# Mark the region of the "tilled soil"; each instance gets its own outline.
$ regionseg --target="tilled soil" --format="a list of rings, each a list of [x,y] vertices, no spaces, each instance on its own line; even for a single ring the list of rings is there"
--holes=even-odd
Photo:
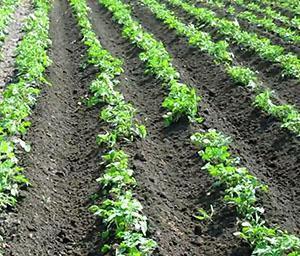
[[[266,87],[267,87],[274,91],[275,95],[280,99],[285,101],[287,103],[294,105],[300,110],[299,84],[300,85],[299,79],[297,79],[283,75],[283,70],[278,63],[274,63],[269,61],[264,60],[258,56],[255,52],[248,49],[240,45],[238,45],[233,42],[229,43],[229,49],[234,55],[235,60],[240,64],[244,66],[248,67],[257,72],[257,75]],[[217,29],[206,26],[203,27],[197,20],[182,9],[173,7],[166,2],[168,1],[162,1],[167,5],[170,10],[174,11],[175,15],[187,24],[191,23],[197,26],[199,25],[199,29],[210,34],[215,42],[220,40],[224,40],[225,38],[219,34]]]
[[[299,46],[295,43],[284,41],[277,33],[273,32],[267,31],[262,27],[258,25],[252,24],[249,22],[243,19],[237,18],[238,22],[243,30],[248,32],[255,33],[262,38],[266,38],[270,39],[273,44],[279,45],[285,48],[285,50],[294,53],[298,56],[300,54],[300,50]],[[236,11],[234,15],[231,15],[227,14],[225,10],[209,5],[210,4],[200,3],[202,4],[197,4],[197,6],[202,7],[213,10],[218,16],[219,17],[225,18],[230,20],[234,20],[234,16],[237,16],[237,12],[238,13],[242,12],[243,8],[241,7],[236,7]]]
[[[18,7],[15,13],[14,12],[14,17],[7,29],[7,35],[3,44],[0,50],[1,55],[0,64],[0,92],[2,92],[6,84],[13,78],[14,72],[14,66],[15,68],[14,60],[16,53],[16,48],[24,33],[22,29],[24,24],[25,20],[31,12],[32,8],[31,4],[29,0],[23,0]]]
[[[23,156],[22,164],[25,168],[25,173],[32,183],[32,187],[22,193],[24,197],[15,209],[10,213],[5,222],[5,243],[6,255],[22,256],[65,255],[87,255],[92,248],[97,236],[89,234],[94,232],[94,224],[95,220],[88,211],[90,203],[90,196],[97,191],[96,179],[100,174],[99,164],[101,160],[98,154],[99,150],[96,146],[95,137],[99,126],[97,109],[87,109],[82,103],[82,99],[88,91],[88,82],[83,79],[87,74],[80,71],[80,62],[81,56],[84,52],[80,42],[80,37],[66,0],[60,1],[56,0],[50,17],[51,21],[50,33],[53,44],[50,53],[53,63],[48,70],[48,79],[52,86],[44,85],[43,91],[32,116],[32,125],[26,138],[32,144],[32,151],[27,155]]]
[[[174,31],[169,30],[166,25],[155,19],[154,15],[146,7],[134,2],[132,4],[134,8],[133,14],[139,19],[144,27],[164,43],[167,49],[174,59],[173,63],[181,73],[185,82],[198,88],[199,94],[203,97],[200,111],[206,118],[205,125],[209,128],[215,128],[232,137],[233,141],[234,152],[242,158],[242,163],[246,166],[258,177],[270,186],[269,198],[264,201],[264,205],[267,210],[267,219],[294,233],[299,234],[300,230],[300,221],[298,217],[300,212],[298,184],[300,180],[299,169],[300,139],[280,127],[280,123],[253,107],[251,103],[251,94],[241,87],[235,86],[224,72],[221,67],[216,65],[210,57],[189,46],[186,40],[177,36]]]
[[[208,189],[212,184],[210,177],[205,173],[200,171],[201,166],[195,153],[195,149],[191,148],[189,136],[193,133],[187,122],[182,121],[167,129],[164,126],[162,119],[163,112],[161,105],[166,89],[162,88],[161,83],[150,76],[144,75],[145,67],[138,58],[139,50],[120,37],[121,32],[120,27],[113,23],[110,13],[91,0],[89,4],[92,11],[91,18],[98,36],[104,47],[110,50],[113,54],[123,57],[125,74],[121,80],[121,89],[127,100],[132,101],[137,108],[141,117],[146,118],[146,125],[148,129],[149,135],[145,141],[137,142],[132,145],[126,145],[126,149],[133,157],[133,168],[139,185],[136,193],[145,208],[144,213],[149,219],[151,235],[159,244],[159,249],[155,255],[221,255],[229,254],[236,255],[249,255],[249,248],[244,246],[232,234],[236,228],[235,221],[236,216],[234,211],[227,209],[220,198],[221,194],[215,194],[214,208],[224,210],[217,215],[214,225],[203,226],[197,221],[193,217],[198,207],[209,208],[209,199],[205,200]],[[223,223],[219,227],[216,223]]]
[[[147,126],[149,135],[144,141],[124,142],[119,144],[131,157],[131,165],[138,183],[135,193],[144,206],[144,212],[149,220],[149,235],[160,244],[154,255],[195,256],[251,256],[251,249],[233,234],[237,229],[235,210],[225,205],[222,192],[213,187],[213,180],[201,168],[204,164],[196,154],[197,150],[191,146],[189,137],[195,130],[215,128],[233,137],[233,152],[240,157],[244,166],[270,186],[269,195],[259,198],[267,211],[269,221],[299,235],[300,225],[299,215],[300,211],[299,170],[300,140],[280,127],[280,123],[257,110],[251,104],[251,95],[242,88],[234,85],[220,67],[216,65],[210,57],[189,46],[185,40],[179,38],[151,14],[148,9],[130,0],[134,7],[133,15],[139,18],[145,28],[163,42],[174,59],[173,64],[181,74],[183,82],[195,87],[203,98],[200,107],[200,112],[205,118],[204,124],[196,126],[182,120],[167,128],[163,125],[161,104],[167,92],[153,76],[144,74],[145,66],[138,58],[140,51],[121,36],[121,28],[112,19],[111,14],[94,0],[87,0],[91,10],[90,17],[93,27],[103,46],[115,56],[124,59],[124,72],[119,79],[119,87],[128,102],[132,102],[138,111],[138,116]],[[82,71],[81,67],[84,50],[80,42],[80,37],[66,0],[56,0],[51,15],[51,38],[53,42],[50,54],[53,64],[47,71],[52,87],[46,85],[32,116],[32,126],[27,137],[32,143],[32,152],[22,157],[24,166],[33,186],[22,193],[24,198],[13,211],[9,213],[3,226],[7,255],[25,256],[32,255],[66,255],[95,256],[101,255],[97,237],[102,228],[88,211],[89,197],[97,191],[96,178],[101,175],[100,161],[101,149],[96,147],[95,136],[103,127],[98,118],[98,109],[88,109],[82,104],[78,104],[88,91],[88,84],[95,76],[95,70]],[[209,211],[211,204],[216,211],[212,222],[199,222],[193,217],[200,206]]]

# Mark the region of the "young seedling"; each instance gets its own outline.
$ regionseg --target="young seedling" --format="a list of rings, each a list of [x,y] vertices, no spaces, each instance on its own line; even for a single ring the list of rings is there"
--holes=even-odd
[[[209,213],[202,208],[197,209],[197,215],[194,215],[195,218],[201,221],[208,221],[212,222],[213,221],[214,209],[212,205],[210,205],[210,213]]]

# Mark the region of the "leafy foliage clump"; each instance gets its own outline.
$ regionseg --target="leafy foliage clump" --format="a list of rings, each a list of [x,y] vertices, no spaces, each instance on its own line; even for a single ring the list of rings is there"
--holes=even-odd
[[[156,242],[147,238],[147,219],[142,212],[142,205],[133,195],[131,189],[135,186],[136,182],[133,176],[133,171],[129,167],[129,163],[128,156],[121,150],[112,150],[103,156],[105,170],[104,174],[97,180],[102,187],[105,199],[99,204],[93,205],[90,209],[95,215],[100,217],[107,229],[101,234],[106,243],[102,246],[101,253],[113,253],[118,256],[132,255],[149,256],[156,247]],[[137,111],[132,104],[126,102],[122,94],[114,89],[119,82],[115,78],[123,72],[122,65],[122,61],[113,57],[109,52],[103,49],[95,34],[91,28],[91,24],[88,18],[88,8],[86,2],[81,0],[70,0],[72,8],[82,32],[84,44],[88,47],[88,62],[93,65],[99,68],[99,73],[94,81],[90,84],[90,90],[92,95],[87,102],[89,106],[100,104],[105,105],[100,113],[100,118],[108,124],[110,129],[104,134],[98,135],[97,140],[99,144],[104,144],[111,148],[116,147],[117,143],[120,139],[132,140],[136,137],[144,138],[147,134],[146,127],[140,124],[135,117]]]
[[[139,201],[135,199],[130,189],[130,188],[137,183],[133,177],[133,171],[128,166],[128,157],[123,151],[119,150],[117,151],[113,150],[103,156],[105,167],[105,172],[103,176],[98,179],[99,184],[105,189],[108,199],[106,199],[98,205],[91,206],[90,209],[93,213],[101,218],[107,227],[104,238],[108,241],[112,239],[117,241],[118,245],[115,250],[115,256],[132,255],[137,255],[146,256],[150,255],[156,247],[156,242],[151,239],[146,238],[147,234],[147,219],[142,212],[143,207]],[[109,241],[102,248],[103,253],[113,250],[112,246]]]
[[[28,117],[31,113],[31,108],[35,103],[40,91],[37,87],[42,83],[47,83],[44,75],[45,69],[52,63],[47,55],[47,49],[51,43],[48,36],[49,24],[48,14],[50,7],[48,0],[34,0],[34,13],[28,17],[25,24],[25,34],[17,48],[16,67],[18,71],[18,80],[8,85],[5,90],[0,101],[0,208],[14,205],[19,192],[20,185],[28,185],[29,181],[22,173],[22,168],[18,166],[18,161],[15,155],[16,145],[20,146],[29,152],[30,148],[22,139],[18,138],[25,134],[30,124]],[[13,4],[12,1],[5,0],[3,4],[7,7]],[[0,26],[3,26],[5,17],[0,15]],[[14,1],[16,5],[19,1]]]
[[[119,0],[99,0],[99,2],[111,11],[115,20],[123,27],[123,36],[129,39],[134,44],[138,46],[142,51],[139,56],[142,61],[146,63],[147,71],[148,72],[154,75],[163,82],[163,84],[167,86],[169,90],[169,94],[162,104],[162,106],[168,110],[168,113],[164,115],[166,125],[168,125],[180,119],[180,117],[187,116],[190,120],[198,121],[202,119],[199,119],[197,111],[200,98],[195,95],[195,90],[190,88],[186,85],[179,82],[180,76],[171,63],[172,59],[162,43],[156,40],[151,34],[146,32],[140,24],[132,18],[131,14],[130,7]]]
[[[222,184],[226,186],[224,199],[226,202],[235,206],[242,219],[241,231],[234,233],[249,242],[254,247],[253,255],[263,256],[274,255],[299,255],[300,251],[300,239],[292,235],[275,228],[267,227],[263,218],[264,208],[258,206],[257,191],[267,191],[267,187],[263,184],[244,167],[238,167],[239,159],[232,157],[229,149],[230,139],[214,129],[206,132],[195,133],[191,138],[193,144],[200,148],[199,155],[206,164],[202,169],[207,170],[209,174],[218,180],[218,184]],[[202,213],[202,218],[208,217]]]

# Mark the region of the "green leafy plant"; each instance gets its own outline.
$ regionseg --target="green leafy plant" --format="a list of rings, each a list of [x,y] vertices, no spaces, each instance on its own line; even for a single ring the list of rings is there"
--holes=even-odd
[[[90,207],[91,212],[102,219],[103,223],[106,224],[106,229],[102,234],[102,238],[107,241],[101,248],[101,253],[113,253],[118,256],[131,255],[135,255],[146,256],[151,255],[156,246],[156,242],[147,238],[147,219],[142,213],[142,206],[138,200],[133,197],[131,189],[137,183],[133,176],[133,170],[129,168],[129,159],[123,150],[112,150],[103,155],[105,170],[103,175],[97,179],[103,190],[105,199],[98,205],[94,205]],[[140,124],[135,118],[136,110],[130,103],[126,103],[123,95],[115,90],[115,87],[118,83],[116,76],[123,72],[121,61],[111,56],[109,52],[103,49],[95,34],[92,30],[91,24],[88,18],[88,8],[86,2],[81,0],[70,0],[73,11],[77,19],[83,35],[83,40],[88,49],[88,62],[93,65],[99,68],[100,72],[90,86],[90,90],[92,94],[87,103],[90,107],[96,104],[103,104],[105,105],[100,114],[101,119],[108,124],[110,129],[104,134],[98,135],[97,140],[100,144],[104,143],[111,148],[115,147],[118,141],[122,138],[128,140],[132,140],[137,136],[144,138],[147,133],[145,126]]]
[[[105,190],[109,198],[104,200],[101,204],[91,206],[90,209],[95,215],[100,217],[103,220],[107,227],[106,236],[112,233],[118,244],[115,250],[115,255],[140,255],[146,256],[151,255],[156,246],[156,242],[151,239],[146,238],[147,232],[147,219],[142,213],[142,205],[138,200],[134,198],[130,189],[130,188],[136,184],[132,170],[128,168],[128,156],[122,151],[111,150],[111,151],[103,156],[105,167],[105,174],[97,180]],[[107,252],[113,250],[112,245],[108,244],[104,244],[102,248],[102,252]]]
[[[209,213],[202,208],[199,208],[197,211],[197,215],[194,215],[195,218],[201,221],[208,221],[212,222],[213,221],[214,209],[212,205],[210,205],[210,213]]]
[[[16,82],[7,85],[0,101],[0,202],[0,207],[2,208],[15,205],[19,190],[22,185],[28,185],[29,181],[22,173],[22,168],[18,166],[18,162],[15,153],[18,144],[27,151],[29,150],[28,145],[20,139],[15,139],[26,133],[27,129],[30,125],[28,117],[31,113],[31,108],[35,103],[40,91],[36,87],[41,83],[47,82],[44,76],[44,70],[52,63],[47,55],[47,49],[51,43],[48,36],[49,22],[48,13],[50,9],[50,3],[46,0],[33,0],[34,8],[33,14],[27,18],[24,29],[24,36],[17,47],[16,68],[18,72],[18,77]],[[0,31],[7,22],[7,17],[1,11],[6,8],[6,15],[12,12],[19,2],[15,1],[4,0],[1,8],[0,6]]]
[[[166,125],[170,125],[172,122],[176,121],[187,113],[191,120],[195,120],[200,122],[204,119],[200,118],[196,118],[198,109],[196,104],[201,100],[196,94],[195,90],[188,87],[184,84],[179,84],[181,83],[174,82],[171,87],[171,90],[167,98],[163,101],[162,106],[170,111],[164,117]]]
[[[114,189],[114,193],[118,193],[122,190],[124,186],[133,185],[137,184],[136,183],[135,179],[133,177],[133,172],[132,170],[128,168],[128,156],[122,151],[117,151],[113,150],[103,156],[103,160],[104,158],[107,163],[110,163],[106,165],[106,170],[104,175],[98,179],[97,180],[102,186],[105,189],[109,188],[113,188]]]
[[[135,117],[137,111],[132,104],[126,102],[122,94],[116,91],[115,88],[119,81],[115,78],[123,72],[122,65],[122,61],[114,57],[106,50],[102,47],[96,35],[92,30],[92,26],[88,18],[89,12],[85,1],[74,0],[70,0],[71,4],[76,16],[83,35],[83,42],[87,47],[88,63],[98,67],[100,72],[95,80],[91,82],[90,89],[92,95],[87,103],[89,107],[100,103],[106,105],[102,110],[100,114],[100,118],[109,124],[111,129],[105,133],[98,135],[97,140],[99,144],[105,144],[111,147],[115,146],[118,140],[122,139],[132,140],[136,137],[146,138],[147,131],[145,126],[140,124],[138,120]]]
[[[283,121],[282,127],[284,127],[299,135],[300,133],[300,115],[298,111],[296,110],[294,106],[288,105],[277,105],[273,104],[271,99],[272,95],[272,91],[266,90],[256,96],[255,99],[254,104],[255,106],[265,110],[268,113]]]
[[[216,13],[211,10],[204,8],[197,7],[193,4],[189,4],[184,0],[167,0],[167,2],[174,6],[181,8],[194,17],[202,24],[208,25],[212,27],[217,28],[218,33],[224,36],[226,40],[230,42],[234,42],[255,52],[262,58],[272,62],[279,63],[283,69],[285,75],[292,76],[300,79],[300,59],[294,54],[290,53],[286,54],[284,48],[278,45],[273,45],[269,39],[262,37],[260,37],[253,33],[242,30],[240,26],[237,22],[229,20],[225,18],[219,18]],[[155,6],[150,2],[154,2],[151,0],[142,0],[143,3],[148,2],[148,5]],[[288,34],[289,31],[276,30],[279,33]],[[208,2],[214,6],[215,2]]]
[[[233,80],[237,83],[253,88],[255,88],[257,83],[257,78],[254,72],[251,70],[250,69],[238,66],[233,66],[228,68],[228,73]]]
[[[165,123],[168,125],[178,120],[183,116],[187,116],[190,120],[197,121],[201,121],[197,114],[198,104],[201,98],[196,96],[195,90],[190,88],[186,85],[179,82],[180,75],[171,64],[172,59],[161,42],[157,41],[151,34],[147,33],[137,21],[133,20],[129,6],[118,0],[99,0],[99,2],[111,11],[115,19],[123,27],[123,36],[129,39],[133,43],[137,45],[142,51],[139,56],[142,61],[146,63],[147,71],[148,72],[154,75],[163,82],[163,85],[168,87],[169,91],[169,94],[161,105],[169,111],[164,115]],[[178,25],[176,20],[172,19],[171,21],[174,27]],[[185,26],[180,28],[184,30]]]
[[[142,138],[145,138],[147,134],[146,127],[143,125],[138,124],[135,120],[136,111],[131,104],[121,101],[114,105],[110,105],[103,109],[100,115],[102,120],[106,121],[108,123],[113,127],[112,131],[107,133],[103,135],[98,135],[98,142],[107,144],[111,147],[115,145],[119,137],[123,137],[128,139],[133,140],[134,136],[138,136]]]
[[[191,138],[193,144],[200,148],[199,154],[203,161],[206,163],[202,169],[207,170],[209,174],[216,178],[219,184],[222,184],[226,186],[224,200],[230,204],[235,205],[239,214],[242,219],[242,224],[241,231],[234,234],[244,239],[252,245],[254,249],[253,255],[263,256],[272,255],[295,255],[300,252],[300,239],[276,228],[270,228],[266,226],[265,221],[262,216],[264,212],[264,208],[258,206],[257,197],[256,195],[258,190],[266,192],[268,187],[264,185],[245,168],[236,166],[240,162],[231,158],[229,151],[229,147],[230,139],[214,129],[207,132],[202,132],[194,134]],[[200,219],[209,219],[210,215],[205,211],[201,210],[200,215]],[[208,158],[203,152],[218,152],[210,154]]]

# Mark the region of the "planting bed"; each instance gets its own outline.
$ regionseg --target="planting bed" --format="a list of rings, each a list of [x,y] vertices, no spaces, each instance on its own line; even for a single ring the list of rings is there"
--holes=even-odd
[[[41,90],[29,116],[21,119],[32,123],[26,132],[8,133],[2,121],[5,111],[0,112],[0,160],[4,162],[2,140],[13,141],[18,166],[25,168],[23,173],[30,183],[17,186],[19,192],[14,196],[18,201],[2,208],[0,218],[1,254],[9,256],[51,255],[90,256],[124,255],[197,256],[229,256],[272,255],[264,253],[257,254],[260,240],[253,240],[237,235],[243,224],[253,217],[245,217],[236,203],[226,201],[228,183],[215,184],[216,178],[202,168],[208,161],[198,157],[199,148],[193,145],[190,137],[196,132],[203,132],[213,128],[231,138],[230,152],[241,160],[238,166],[246,167],[250,174],[268,187],[268,192],[255,186],[256,199],[250,204],[263,208],[262,219],[266,221],[266,227],[276,227],[295,238],[295,245],[277,252],[276,256],[300,256],[300,250],[300,191],[300,116],[293,118],[299,133],[281,126],[286,122],[268,110],[254,106],[253,101],[257,92],[246,86],[236,84],[226,70],[226,63],[216,63],[213,55],[190,44],[188,40],[155,16],[145,1],[121,0],[130,7],[132,17],[141,24],[142,31],[150,33],[152,37],[149,42],[161,41],[172,61],[164,61],[161,69],[173,68],[179,75],[169,80],[158,74],[159,69],[148,59],[142,59],[143,54],[150,52],[162,60],[164,56],[162,50],[157,53],[150,46],[144,45],[141,39],[145,34],[131,35],[125,15],[117,16],[117,11],[107,6],[120,0],[52,0],[50,9],[49,46],[45,45],[52,65],[44,63],[46,80],[36,79],[26,83]],[[227,48],[234,53],[234,62],[258,71],[257,76],[265,88],[275,90],[275,104],[293,104],[297,112],[300,105],[300,78],[282,75],[280,64],[260,59],[256,53],[230,42]],[[0,105],[3,93],[10,83],[22,78],[14,58],[18,53],[17,48],[26,32],[23,28],[26,16],[34,11],[36,2],[49,2],[46,0],[23,1],[16,10],[14,18],[8,26],[3,47],[5,60],[0,61]],[[101,157],[112,149],[123,150],[128,156],[129,170],[127,178],[133,176],[137,182],[135,187],[128,180],[120,185],[120,173],[110,179],[111,184],[105,187],[98,178],[106,176],[109,165]],[[130,133],[117,133],[116,143],[106,144],[96,135],[117,130],[125,123],[126,117],[116,114],[114,122],[104,117],[103,110],[107,105],[110,113],[119,107],[117,92],[124,96],[124,104],[129,103],[136,111],[130,121]],[[104,205],[110,200],[118,202],[128,191],[132,191],[136,203],[140,202],[143,208],[126,214],[127,219],[114,216],[114,209]],[[161,104],[175,93],[175,102],[194,93],[191,88],[195,88],[195,92],[202,99],[193,101],[198,108],[197,115],[185,109],[177,116],[176,107],[169,108]],[[168,0],[161,0],[184,24],[192,23],[197,27],[197,20],[179,7],[172,6]],[[255,27],[243,21],[241,29],[266,36],[270,35],[260,27]],[[214,43],[224,39],[212,27],[205,26],[198,28],[210,34]],[[298,56],[299,45],[289,45],[271,34],[272,42],[281,44]],[[122,60],[122,70],[115,72],[106,67],[106,62],[114,63],[111,57]],[[127,224],[136,218],[141,218],[139,224],[146,216],[148,230]],[[163,117],[169,110],[175,121],[167,127]],[[133,239],[133,234],[141,237],[135,245],[130,245],[124,232]],[[204,220],[199,220],[199,208],[213,215]],[[144,125],[147,129],[147,137],[136,130],[136,123]],[[174,84],[178,86],[187,85],[184,97],[173,88]],[[152,248],[147,252],[143,251],[142,241],[147,238]],[[91,26],[85,22],[83,1],[90,9],[87,13]],[[31,145],[31,152],[24,152],[20,139]],[[101,83],[98,91],[90,85],[97,78]],[[89,104],[87,99],[92,97],[99,104]],[[104,219],[104,210],[110,209],[108,218]],[[0,195],[12,193],[1,188]],[[110,218],[119,225],[105,223]],[[204,121],[196,122],[197,117],[203,117]],[[219,17],[226,17],[223,12],[218,12]],[[281,237],[282,233],[278,232],[275,237]],[[109,91],[103,91],[106,85]],[[82,14],[76,13],[81,8]]]
[[[4,41],[0,51],[1,52],[0,56],[3,61],[0,62],[0,89],[2,92],[5,85],[9,80],[13,78],[14,66],[14,58],[16,54],[15,51],[17,44],[23,36],[22,29],[24,22],[25,18],[30,14],[31,9],[30,1],[22,1],[21,5],[17,9],[14,14],[14,19],[9,25],[7,29],[7,36]]]

